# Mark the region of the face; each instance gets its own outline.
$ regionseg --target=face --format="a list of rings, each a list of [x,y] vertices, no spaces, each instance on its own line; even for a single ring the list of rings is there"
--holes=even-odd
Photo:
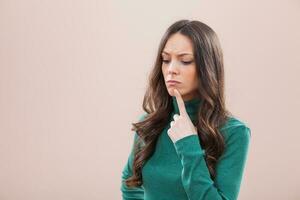
[[[194,60],[192,43],[189,38],[179,33],[174,33],[168,40],[163,50],[162,55],[162,71],[168,92],[171,96],[175,96],[173,89],[176,88],[180,93],[184,101],[189,100],[193,98],[197,95],[196,91],[198,87],[198,78],[196,70],[196,65]],[[178,83],[170,83],[166,81],[173,80],[180,82]]]

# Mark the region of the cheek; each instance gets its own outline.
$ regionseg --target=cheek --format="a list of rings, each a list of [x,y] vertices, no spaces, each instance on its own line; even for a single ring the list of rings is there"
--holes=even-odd
[[[166,71],[165,67],[163,67],[161,68],[163,76],[165,79]]]
[[[194,68],[190,68],[192,69],[187,70],[185,74],[185,80],[186,86],[190,88],[191,89],[193,89],[198,86],[198,79],[196,71]]]

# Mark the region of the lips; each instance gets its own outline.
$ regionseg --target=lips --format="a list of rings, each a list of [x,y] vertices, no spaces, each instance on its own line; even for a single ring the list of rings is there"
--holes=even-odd
[[[175,87],[180,84],[180,82],[172,80],[168,80],[170,81],[167,81],[167,86],[169,87],[173,87],[174,86]]]
[[[167,83],[181,83],[178,81],[172,80],[168,80]]]

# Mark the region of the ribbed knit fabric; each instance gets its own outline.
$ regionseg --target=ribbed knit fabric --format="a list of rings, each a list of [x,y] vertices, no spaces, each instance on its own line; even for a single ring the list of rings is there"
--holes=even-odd
[[[130,154],[122,172],[122,179],[120,188],[123,200],[235,200],[238,198],[249,147],[251,132],[249,127],[243,122],[232,116],[220,130],[225,140],[225,151],[218,161],[216,168],[216,179],[213,181],[210,176],[208,168],[205,159],[205,151],[202,147],[198,135],[190,135],[180,139],[173,143],[167,133],[167,131],[170,127],[170,121],[159,136],[155,150],[152,156],[145,164],[142,169],[143,185],[139,187],[130,188],[125,185],[124,180],[132,175],[133,151],[133,144]],[[197,117],[197,110],[201,103],[201,99],[193,99],[184,102],[188,114],[192,121],[195,121]],[[173,108],[172,117],[175,113],[179,115],[179,110],[176,99],[177,98],[173,97]],[[139,138],[135,132],[134,137],[134,143]],[[145,117],[145,113],[140,119],[141,120]]]

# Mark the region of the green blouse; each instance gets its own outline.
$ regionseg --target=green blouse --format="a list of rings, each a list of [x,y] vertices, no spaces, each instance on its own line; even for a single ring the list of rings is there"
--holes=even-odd
[[[165,128],[159,136],[154,153],[151,157],[145,164],[142,169],[143,185],[139,187],[130,188],[125,185],[124,180],[132,175],[133,151],[133,144],[130,154],[122,172],[122,179],[120,187],[123,200],[236,200],[239,193],[247,157],[251,133],[250,128],[243,122],[232,116],[227,122],[219,131],[224,135],[225,143],[225,150],[223,154],[219,159],[216,168],[216,177],[214,181],[212,180],[204,157],[205,151],[200,144],[198,135],[190,135],[180,139],[173,143],[167,133],[167,131],[170,127],[170,122]],[[197,99],[193,99],[184,102],[188,114],[192,121],[196,120],[198,106],[201,106],[201,100]],[[171,115],[179,114],[176,98],[172,96],[173,104],[173,111]],[[134,134],[134,144],[138,136],[136,132]],[[146,116],[143,114],[140,119],[141,120]]]

